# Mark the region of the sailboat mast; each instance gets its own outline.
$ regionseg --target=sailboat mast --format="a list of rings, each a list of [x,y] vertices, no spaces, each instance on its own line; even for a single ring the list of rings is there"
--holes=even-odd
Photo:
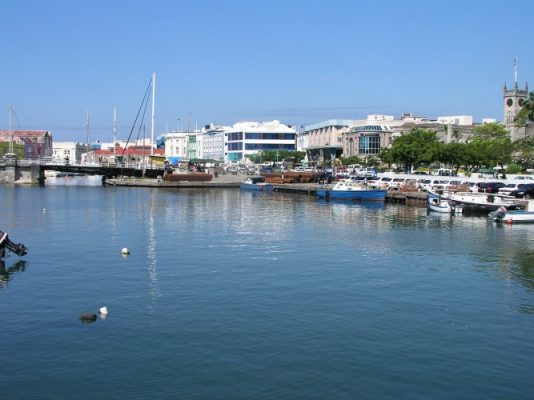
[[[9,107],[9,134],[10,138],[9,149],[9,153],[14,153],[14,147],[13,140],[14,142],[13,131],[13,107],[12,103]]]
[[[116,152],[116,107],[114,107],[113,112],[113,153],[115,156]]]
[[[155,117],[155,100],[156,88],[155,90],[156,82],[156,73],[153,73],[152,80],[152,106],[151,127],[151,155],[155,154],[154,153],[154,137]]]

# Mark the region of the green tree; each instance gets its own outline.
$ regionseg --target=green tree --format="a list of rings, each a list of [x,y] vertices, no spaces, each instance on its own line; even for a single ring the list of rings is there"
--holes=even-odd
[[[519,112],[515,120],[521,124],[526,125],[526,124],[534,122],[534,92],[530,92],[528,98],[524,102],[522,108]]]
[[[422,164],[429,164],[437,158],[439,143],[436,132],[430,130],[419,128],[414,128],[407,133],[399,137],[394,141],[390,150],[390,155],[394,162],[404,164],[405,170],[409,172],[412,168],[416,168]]]
[[[439,143],[437,153],[438,157],[438,161],[443,163],[448,164],[454,169],[455,173],[458,173],[459,168],[463,165],[465,165],[468,160],[467,153],[467,145],[463,143],[455,142],[448,143]]]
[[[514,150],[514,156],[515,160],[524,170],[534,168],[534,137],[529,136],[525,138],[520,139],[513,142]]]
[[[361,159],[356,156],[350,156],[345,158],[343,157],[340,158],[340,159],[343,165],[345,166],[357,164],[361,164],[362,163]]]
[[[477,153],[481,163],[487,167],[499,166],[505,172],[505,165],[511,162],[514,148],[508,131],[503,125],[496,123],[491,123],[476,127],[473,131],[473,135],[470,141]]]

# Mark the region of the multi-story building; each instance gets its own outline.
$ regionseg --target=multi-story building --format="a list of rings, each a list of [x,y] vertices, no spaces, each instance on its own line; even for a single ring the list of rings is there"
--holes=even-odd
[[[52,143],[53,141],[52,136],[49,131],[43,130],[14,130],[12,131],[4,130],[0,132],[0,141],[4,142],[8,142],[12,141],[17,144],[24,145],[24,158],[29,159],[35,159],[48,158],[52,157],[53,150],[52,149]]]
[[[87,145],[76,142],[53,142],[53,148],[52,161],[59,163],[68,162],[77,164],[81,162],[81,154],[87,152]]]
[[[331,119],[326,121],[321,122],[305,126],[304,131],[299,139],[306,147],[301,148],[306,151],[308,160],[313,163],[321,163],[341,156],[343,152],[343,134],[349,132],[351,127],[355,125],[358,121],[348,120]]]
[[[225,161],[236,162],[242,161],[249,156],[264,151],[275,151],[279,150],[296,151],[296,130],[291,126],[280,123],[277,119],[269,122],[240,122],[233,125],[225,134],[225,152],[224,157]]]
[[[211,160],[220,161],[224,161],[225,137],[225,132],[231,131],[231,127],[221,126],[217,126],[213,124],[205,126],[202,130],[202,158]]]

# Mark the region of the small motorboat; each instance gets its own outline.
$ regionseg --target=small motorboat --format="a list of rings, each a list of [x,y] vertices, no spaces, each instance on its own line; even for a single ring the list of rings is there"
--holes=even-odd
[[[273,184],[267,183],[264,176],[251,176],[240,183],[240,188],[243,190],[264,191],[268,191],[273,190]]]
[[[442,196],[437,193],[432,192],[428,190],[428,210],[442,213],[457,214],[461,214],[463,211],[463,206],[458,203],[456,204],[447,198],[443,198]]]
[[[384,201],[386,196],[387,190],[379,189],[373,186],[367,185],[363,183],[356,182],[350,179],[342,179],[335,183],[332,188],[328,188],[320,189],[316,191],[317,196],[328,199],[330,198],[360,200]]]
[[[516,210],[510,210],[503,206],[500,207],[496,210],[489,213],[488,216],[492,221],[499,223],[503,222],[511,224],[514,223],[534,223],[534,200],[528,200],[526,209]]]

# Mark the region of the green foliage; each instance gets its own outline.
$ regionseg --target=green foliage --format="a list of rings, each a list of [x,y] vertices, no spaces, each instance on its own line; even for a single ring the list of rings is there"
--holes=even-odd
[[[506,173],[511,174],[516,174],[521,173],[523,169],[521,165],[513,163],[512,163],[508,165],[507,164]]]
[[[296,151],[280,150],[271,150],[259,152],[255,154],[250,155],[249,158],[253,163],[276,162],[280,162],[286,160],[293,162],[295,164],[300,163],[305,156],[305,152]]]
[[[341,157],[340,159],[343,165],[345,166],[357,164],[362,164],[362,160],[356,156],[351,156],[349,157],[345,157],[347,158]]]
[[[530,122],[534,122],[534,92],[530,92],[528,98],[524,101],[522,109],[519,112],[515,120],[520,124],[524,125]]]
[[[430,130],[418,128],[413,128],[412,130],[396,139],[393,143],[386,156],[391,158],[394,162],[404,164],[407,171],[410,171],[412,167],[416,168],[421,164],[428,164],[435,160],[439,151],[439,143],[436,132]]]
[[[513,142],[515,155],[515,161],[524,169],[530,169],[534,167],[534,137],[525,137],[527,138],[520,139]]]
[[[499,166],[504,170],[504,166],[512,161],[512,154],[514,150],[514,146],[510,138],[509,133],[503,125],[494,123],[479,126],[474,129],[473,135],[469,143],[471,150],[471,160],[477,159],[483,166],[490,167]]]

